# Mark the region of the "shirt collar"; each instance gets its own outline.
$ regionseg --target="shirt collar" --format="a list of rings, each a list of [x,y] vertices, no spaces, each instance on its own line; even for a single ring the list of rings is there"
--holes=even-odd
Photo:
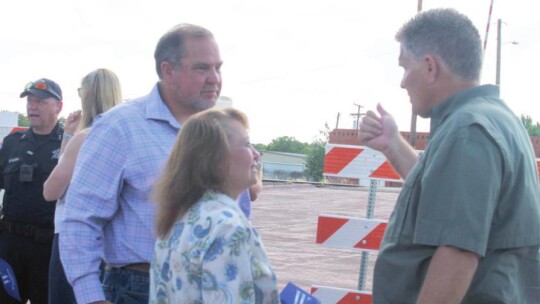
[[[55,140],[60,141],[62,140],[63,128],[61,128],[59,123],[58,120],[55,126],[51,132],[47,135],[50,139],[51,140]],[[31,127],[26,130],[21,138],[22,139],[28,139],[33,140],[34,138],[35,137]]]
[[[481,85],[461,91],[452,95],[438,104],[431,108],[430,113],[431,120],[430,131],[433,135],[434,132],[443,122],[449,115],[465,104],[472,98],[483,96],[488,96],[499,97],[499,87],[494,85]]]
[[[202,200],[214,200],[219,201],[224,204],[232,208],[237,210],[239,214],[244,214],[244,213],[240,208],[237,202],[232,198],[226,194],[216,191],[212,190],[208,190],[202,195]]]
[[[179,123],[171,112],[168,107],[163,100],[160,94],[159,89],[158,83],[156,83],[153,88],[149,95],[149,98],[146,104],[146,118],[149,119],[166,121],[172,126],[178,129],[181,127]]]

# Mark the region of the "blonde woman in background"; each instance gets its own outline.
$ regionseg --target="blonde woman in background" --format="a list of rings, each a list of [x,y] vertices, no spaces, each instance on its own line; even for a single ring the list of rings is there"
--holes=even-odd
[[[248,126],[247,117],[236,109],[214,110],[210,109],[192,116],[182,128],[163,172],[154,189],[154,199],[157,204],[157,240],[150,272],[150,303],[279,303],[276,279],[259,236],[236,202],[242,192],[257,182],[260,155],[250,143],[247,131]]]
[[[107,69],[97,69],[84,77],[81,82],[81,87],[78,89],[83,111],[76,111],[70,114],[65,123],[63,140],[61,146],[61,156],[57,165],[47,180],[44,185],[44,198],[49,201],[57,200],[55,215],[55,235],[52,250],[49,272],[49,304],[64,303],[76,303],[72,288],[68,282],[59,255],[59,235],[61,231],[61,222],[64,217],[65,194],[70,183],[79,150],[96,116],[103,113],[122,102],[122,97],[119,79],[113,72]]]

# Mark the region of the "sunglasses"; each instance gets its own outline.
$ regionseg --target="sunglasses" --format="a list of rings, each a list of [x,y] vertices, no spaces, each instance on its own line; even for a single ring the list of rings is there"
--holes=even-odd
[[[51,94],[59,100],[63,99],[53,90],[53,89],[49,87],[47,83],[43,81],[34,81],[36,82],[31,82],[27,83],[24,90],[27,91],[32,89],[45,91]]]

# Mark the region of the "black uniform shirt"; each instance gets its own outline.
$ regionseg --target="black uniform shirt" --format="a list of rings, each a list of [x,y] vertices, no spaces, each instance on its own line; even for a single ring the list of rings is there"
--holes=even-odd
[[[5,189],[2,212],[4,220],[12,222],[30,224],[43,228],[54,227],[54,218],[55,202],[46,202],[43,196],[43,185],[58,161],[63,132],[63,128],[57,123],[51,133],[47,135],[38,135],[33,133],[31,129],[14,133],[5,137],[0,152],[0,169],[2,173],[0,177],[0,188]],[[25,172],[25,168],[32,167],[31,181],[21,181],[21,166]]]

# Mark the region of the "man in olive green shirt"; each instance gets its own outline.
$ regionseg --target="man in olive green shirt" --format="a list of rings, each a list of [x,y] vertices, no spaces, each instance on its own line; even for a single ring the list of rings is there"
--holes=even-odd
[[[405,70],[401,86],[408,91],[414,114],[431,118],[430,140],[424,152],[419,156],[400,136],[393,118],[379,105],[377,114],[369,112],[363,120],[359,135],[362,143],[384,153],[405,181],[388,226],[375,267],[373,293],[374,303],[540,303],[540,192],[537,169],[530,139],[521,122],[499,97],[498,87],[489,85],[480,86],[479,81],[482,59],[481,41],[477,30],[467,17],[451,9],[436,9],[419,14],[401,28],[396,37],[401,44],[399,63]]]

